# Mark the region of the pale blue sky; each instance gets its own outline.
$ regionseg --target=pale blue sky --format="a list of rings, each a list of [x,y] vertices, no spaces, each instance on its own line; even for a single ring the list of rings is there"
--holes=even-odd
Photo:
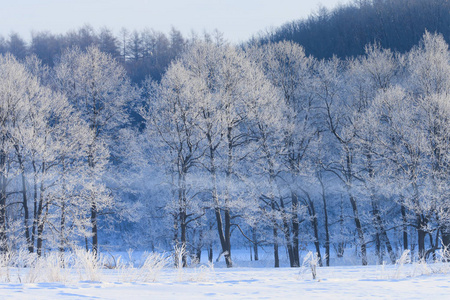
[[[90,24],[95,28],[106,26],[113,29],[116,34],[123,27],[131,30],[136,29],[151,28],[168,33],[172,25],[187,36],[193,30],[199,33],[216,29],[224,33],[225,38],[233,42],[237,42],[246,40],[256,33],[263,30],[281,25],[289,21],[306,17],[312,12],[317,11],[321,5],[331,9],[340,3],[345,3],[349,0],[181,0],[161,0],[157,1],[143,0],[11,0],[2,2],[0,13],[0,35],[7,36],[13,31],[18,33],[24,38],[28,39],[32,30],[39,31],[48,30],[54,33],[64,33],[71,29],[76,29],[85,24]]]

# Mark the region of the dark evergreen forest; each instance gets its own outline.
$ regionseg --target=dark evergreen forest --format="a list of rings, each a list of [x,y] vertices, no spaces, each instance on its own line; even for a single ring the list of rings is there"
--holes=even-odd
[[[48,31],[32,33],[30,41],[26,42],[24,38],[16,33],[11,33],[7,38],[0,36],[0,54],[10,53],[20,60],[30,55],[35,55],[46,65],[53,67],[59,60],[63,52],[68,48],[77,47],[83,51],[92,46],[98,47],[100,51],[109,54],[124,66],[129,76],[133,82],[139,84],[149,75],[153,80],[159,81],[170,62],[183,50],[186,40],[178,30],[172,29],[169,34],[147,29],[140,31],[129,31],[123,28],[117,36],[109,28],[95,29],[88,24],[76,30],[73,30],[64,34],[54,34]]]
[[[319,59],[330,58],[334,55],[340,58],[352,57],[364,54],[365,45],[371,43],[379,43],[381,47],[404,53],[419,42],[425,30],[433,33],[437,32],[442,34],[448,43],[450,39],[450,2],[446,0],[355,0],[347,4],[342,5],[333,10],[321,9],[306,19],[295,20],[273,30],[252,39],[252,43],[263,43],[283,41],[293,41],[303,46],[307,55],[311,55]]]

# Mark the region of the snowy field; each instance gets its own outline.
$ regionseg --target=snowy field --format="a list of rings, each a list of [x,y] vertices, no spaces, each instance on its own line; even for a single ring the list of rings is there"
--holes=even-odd
[[[310,266],[298,268],[246,267],[238,266],[231,269],[209,266],[201,266],[196,268],[178,269],[167,267],[157,274],[154,282],[135,281],[137,269],[102,269],[95,271],[97,280],[80,280],[79,274],[72,270],[72,274],[59,275],[63,280],[57,283],[47,282],[21,283],[29,270],[12,268],[2,270],[3,281],[0,285],[0,299],[172,299],[356,299],[448,299],[450,292],[450,266],[446,264],[413,264],[387,265],[323,267],[317,269],[317,277],[313,281]],[[10,282],[4,282],[6,270]]]
[[[312,280],[308,274],[300,274],[299,269],[283,268],[278,269],[268,268],[251,268],[217,269],[203,277],[198,279],[198,274],[184,274],[185,278],[180,278],[175,270],[165,270],[157,283],[120,283],[115,276],[105,271],[102,281],[98,282],[53,283],[13,284],[4,283],[0,284],[0,299],[234,299],[353,299],[357,298],[368,299],[446,299],[450,294],[450,275],[442,274],[423,275],[415,277],[395,279],[388,277],[394,274],[394,270],[382,270],[374,265],[367,267],[339,267],[319,268],[318,273],[318,280]]]

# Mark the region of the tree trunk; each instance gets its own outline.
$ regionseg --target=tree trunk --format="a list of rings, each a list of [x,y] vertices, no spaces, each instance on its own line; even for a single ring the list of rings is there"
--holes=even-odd
[[[356,228],[358,233],[359,240],[361,252],[362,261],[362,265],[366,265],[368,264],[367,257],[365,240],[364,235],[359,217],[359,215],[356,202],[353,196],[351,194],[350,196],[350,200],[354,215],[354,219]]]
[[[377,258],[377,263],[380,265],[384,264],[383,263],[383,255],[381,250],[381,246],[380,235],[377,230],[376,234],[375,235],[375,251]]]
[[[408,249],[408,239],[407,224],[406,207],[403,205],[401,205],[401,212],[403,225],[402,223],[403,244],[403,249],[406,250]]]
[[[276,267],[276,268],[280,266],[279,259],[279,254],[278,237],[277,222],[275,218],[276,217],[272,217],[273,229],[273,238],[274,262],[274,267]],[[272,212],[276,211],[275,210],[275,201],[273,197],[271,199],[271,204]]]
[[[40,186],[40,191],[38,207],[37,218],[37,244],[36,246],[37,250],[37,254],[39,257],[42,255],[43,239],[43,233],[45,221],[44,210],[44,186],[42,180]],[[45,169],[45,165],[43,162],[43,167],[42,165],[43,170]],[[48,212],[48,205],[46,205],[46,209]]]
[[[231,226],[230,201],[230,190],[233,171],[233,149],[234,147],[232,139],[232,132],[233,128],[228,126],[227,131],[227,141],[228,149],[227,160],[226,179],[225,203],[224,211],[225,221],[225,243],[226,247],[225,258],[227,262],[227,267],[232,267],[231,254]]]
[[[426,250],[425,249],[425,241],[426,233],[425,229],[426,225],[425,219],[422,215],[418,214],[417,213],[416,219],[417,217],[417,221],[418,241],[418,254],[419,260],[424,259]]]
[[[299,203],[298,199],[298,195],[293,191],[291,192],[292,206],[292,222],[293,248],[292,253],[293,251],[293,267],[299,267],[300,265],[299,248],[299,228],[298,209]]]
[[[178,222],[179,216],[179,212],[173,214],[173,230],[174,228],[173,234],[174,232],[173,241],[173,245],[174,247],[178,247],[179,246],[178,233],[179,226]],[[178,259],[174,259],[174,264],[177,269],[178,266]]]
[[[92,236],[92,252],[95,258],[96,256],[97,258],[98,250],[98,237],[97,218],[97,209],[95,199],[92,199],[91,210],[91,216]]]
[[[258,249],[258,244],[257,237],[256,226],[252,227],[252,238],[254,243],[253,244],[254,260],[257,261],[259,260]]]
[[[37,229],[37,254],[40,258],[42,254],[43,240],[44,221],[40,219]]]
[[[282,212],[283,232],[284,233],[287,247],[289,260],[290,262],[290,267],[297,267],[297,265],[295,265],[295,260],[291,238],[291,234],[289,225],[287,217],[287,212],[285,211],[285,207],[284,202],[282,198],[280,198],[280,205]]]
[[[321,253],[320,248],[319,236],[318,231],[318,221],[314,206],[312,202],[311,201],[312,213],[313,213],[312,220],[312,225],[314,230],[314,234],[315,240],[314,242],[315,246],[319,261],[319,266],[322,267],[323,265]]]
[[[198,241],[196,247],[196,258],[199,264],[201,261],[202,248],[203,238],[203,231],[201,228],[199,231],[199,236]]]
[[[33,248],[35,243],[36,237],[36,231],[38,224],[38,187],[37,170],[35,162],[34,163],[34,159],[32,164],[34,173],[33,184],[34,189],[33,194],[33,221],[31,239],[31,244]],[[34,253],[34,248],[33,251]]]
[[[442,241],[441,239],[443,254],[443,261],[448,262],[450,262],[450,239],[450,228],[447,226],[442,229]],[[438,241],[435,242],[438,243]]]
[[[0,205],[0,253],[2,253],[6,252],[7,248],[7,244],[6,225],[6,187],[5,189],[6,182],[5,178],[1,178],[1,182]]]
[[[98,254],[98,237],[97,216],[97,210],[96,197],[94,192],[92,192],[91,205],[91,216],[92,238],[92,252],[95,258]],[[93,145],[90,145],[89,147],[88,164],[92,171],[92,173],[95,166],[95,164],[93,156]],[[91,178],[92,181],[95,178]]]
[[[379,256],[379,261],[380,265],[382,263],[382,259],[381,242],[383,242],[386,246],[387,251],[388,249],[389,256],[392,264],[395,264],[396,260],[395,254],[392,247],[386,231],[384,227],[382,219],[379,210],[378,206],[375,201],[376,200],[372,199],[372,208],[376,231],[377,229],[377,236],[378,242],[380,245],[379,249],[377,249]]]
[[[356,200],[353,195],[351,190],[352,188],[352,184],[353,174],[351,164],[352,164],[350,155],[348,152],[346,157],[347,169],[347,190],[352,208],[354,216],[355,225],[358,233],[359,240],[361,252],[362,261],[362,265],[367,265],[368,263],[367,259],[366,246],[364,234],[360,220]]]
[[[208,259],[209,263],[212,263],[213,261],[213,248],[212,243],[210,243],[208,251]]]
[[[343,198],[341,195],[340,208],[340,215],[339,220],[340,234],[341,238],[344,234],[345,229],[344,226],[344,203]],[[344,255],[345,247],[345,243],[346,242],[342,241],[338,243],[337,248],[337,256],[338,258],[342,258]]]
[[[278,237],[278,236],[276,224],[274,224],[273,227],[273,235],[274,243],[273,247],[274,253],[274,267],[277,268],[280,266],[279,257]]]
[[[328,218],[327,201],[325,191],[325,187],[322,178],[322,177],[319,173],[319,180],[321,185],[322,193],[322,197],[324,212],[324,219],[325,239],[325,254],[326,266],[330,266],[330,240],[329,229]]]
[[[6,222],[6,189],[7,185],[6,166],[6,154],[2,149],[0,152],[0,168],[1,176],[0,181],[1,179],[0,185],[1,183],[0,192],[0,253],[3,253],[7,251],[7,247]]]
[[[61,207],[61,211],[60,230],[60,243],[59,250],[61,253],[65,251],[66,238],[65,237],[65,221],[66,215],[65,208],[65,204],[64,199]]]
[[[383,260],[383,254],[381,242],[384,242],[388,251],[390,258],[392,264],[395,264],[396,260],[395,254],[393,250],[385,229],[383,223],[378,205],[378,201],[375,196],[375,191],[373,185],[369,189],[371,194],[370,197],[371,201],[374,224],[377,231],[376,234],[376,244],[377,248],[378,260],[379,264],[382,264]],[[368,171],[370,179],[374,181],[375,174],[372,161],[372,156],[370,153],[370,149],[368,154],[366,154],[368,164]]]
[[[61,210],[60,229],[60,243],[59,250],[62,254],[65,250],[66,242],[66,197],[67,193],[66,176],[66,162],[64,157],[63,156],[62,161],[63,174],[62,185]]]
[[[179,218],[181,234],[180,239],[181,237],[181,248],[185,250],[182,253],[182,267],[187,267],[187,253],[186,249],[187,243],[187,215],[186,208],[187,210],[186,203],[186,179],[184,171],[182,174],[179,174],[179,179],[178,183],[179,187],[178,193],[179,199]]]
[[[450,250],[450,228],[446,227],[445,226],[442,230],[442,246],[448,250]]]
[[[419,260],[425,258],[425,241],[426,231],[425,231],[427,223],[424,215],[417,213],[416,214],[416,222],[418,237],[418,256]],[[416,182],[413,182],[412,187],[413,185],[414,195],[413,202],[418,209],[420,207],[419,198],[419,190],[418,186]]]
[[[231,219],[230,212],[228,208],[226,208],[224,213],[225,215],[225,235],[226,249],[225,258],[227,266],[228,267],[232,267],[231,250]]]
[[[230,250],[229,236],[224,231],[220,205],[218,197],[217,186],[216,170],[215,161],[215,154],[216,148],[213,144],[211,134],[207,131],[206,135],[208,142],[210,158],[210,166],[209,170],[211,178],[212,189],[211,190],[214,209],[217,225],[217,229],[222,250],[222,254],[224,254],[226,262],[228,268],[232,267],[232,262],[230,254],[228,251]],[[230,223],[225,225],[225,231],[230,230],[231,224],[231,220],[228,213],[228,222]]]
[[[187,267],[187,257],[186,244],[187,246],[186,239],[186,231],[187,227],[186,220],[186,213],[184,212],[183,211],[180,215],[180,219],[181,225],[180,223],[181,235],[181,246],[184,250],[182,253],[182,267]]]
[[[308,199],[306,201],[310,218],[311,225],[314,233],[314,243],[319,261],[319,266],[323,265],[320,248],[319,238],[318,231],[318,224],[317,217],[314,204],[310,198],[309,195],[306,195]]]
[[[25,170],[23,162],[22,156],[19,151],[19,146],[15,145],[16,152],[18,160],[21,175],[22,187],[22,194],[24,214],[24,232],[26,243],[28,246],[28,250],[31,254],[33,251],[33,247],[31,243],[30,231],[29,224],[29,214],[28,201],[26,183]]]

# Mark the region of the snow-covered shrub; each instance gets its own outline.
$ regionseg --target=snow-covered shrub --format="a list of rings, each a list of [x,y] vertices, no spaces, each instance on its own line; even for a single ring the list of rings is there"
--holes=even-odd
[[[317,278],[317,267],[319,264],[319,259],[317,253],[313,253],[312,251],[309,251],[304,258],[303,261],[299,274],[301,276],[305,273],[307,269],[310,269],[313,281]]]
[[[95,254],[90,251],[87,251],[83,249],[74,249],[74,267],[79,273],[80,280],[95,281],[100,281],[101,275],[99,271],[104,264],[103,263],[101,257],[97,257]]]
[[[138,274],[138,280],[145,282],[155,282],[159,277],[162,269],[168,264],[168,260],[166,256],[162,254],[152,252],[150,253],[145,253],[146,257],[144,263],[140,268]]]
[[[24,283],[47,282],[67,282],[70,277],[70,269],[64,267],[64,257],[62,253],[53,252],[41,257],[34,256],[34,262],[33,260],[27,266],[28,271],[24,278]],[[30,255],[31,259],[34,255]]]
[[[411,262],[410,255],[410,250],[406,249],[407,250],[404,250],[400,258],[397,260],[396,265],[396,269],[394,275],[394,279],[399,279],[401,275],[405,264],[409,263]]]
[[[5,282],[9,282],[11,281],[10,270],[10,265],[12,258],[12,253],[10,252],[0,253],[0,279]]]

